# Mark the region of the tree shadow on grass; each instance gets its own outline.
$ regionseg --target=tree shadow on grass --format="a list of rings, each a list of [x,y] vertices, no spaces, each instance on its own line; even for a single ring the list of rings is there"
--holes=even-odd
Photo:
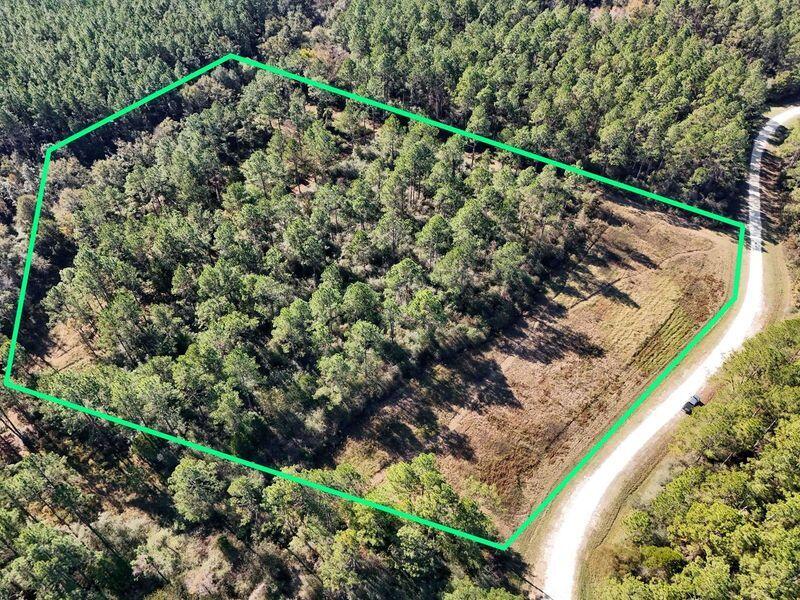
[[[576,301],[573,305],[599,295],[633,308],[640,308],[640,306],[629,294],[618,287],[615,282],[600,282],[588,267],[591,261],[579,262],[570,267],[570,277],[552,288],[557,295],[564,295]]]
[[[564,295],[574,299],[577,303],[588,299],[598,294],[633,308],[639,308],[639,305],[613,282],[600,282],[591,267],[603,268],[612,265],[632,272],[641,266],[647,269],[659,268],[651,258],[628,245],[613,247],[589,242],[579,255],[569,260],[568,264],[560,268],[564,275],[550,282],[549,288],[555,296]],[[605,210],[600,217],[607,227],[621,227],[630,222],[616,213]],[[546,307],[551,311],[553,307]]]
[[[556,318],[545,308],[530,315],[525,323],[517,322],[497,341],[497,348],[503,353],[532,362],[549,364],[570,354],[588,358],[597,358],[603,356],[605,350],[595,343],[585,334],[557,322]]]
[[[433,368],[367,409],[364,414],[344,429],[338,443],[348,439],[364,443],[368,447],[386,452],[391,460],[408,460],[423,452],[429,452],[470,460],[474,459],[474,451],[466,435],[451,428],[439,416],[441,411],[451,413],[461,408],[469,408],[480,413],[485,412],[490,406],[520,406],[499,366],[496,362],[479,355],[459,358],[452,367]],[[320,455],[333,465],[332,453],[327,451]]]
[[[463,409],[483,416],[498,407],[521,409],[522,405],[511,388],[500,363],[484,352],[470,352],[445,365],[435,366],[383,399],[375,403],[343,430],[336,442],[318,455],[323,464],[333,464],[336,448],[349,438],[393,461],[410,459],[423,451],[468,460],[474,459],[474,451],[466,435],[451,426],[454,417]],[[566,312],[560,304],[544,300],[538,309],[510,327],[495,341],[494,348],[505,355],[536,363],[547,364],[571,354],[591,358],[601,357],[605,351],[586,335],[558,322]]]
[[[784,234],[784,228],[781,222],[781,213],[786,201],[780,190],[780,181],[783,174],[783,161],[767,148],[762,155],[761,189],[762,213],[762,240],[767,243],[778,243]]]

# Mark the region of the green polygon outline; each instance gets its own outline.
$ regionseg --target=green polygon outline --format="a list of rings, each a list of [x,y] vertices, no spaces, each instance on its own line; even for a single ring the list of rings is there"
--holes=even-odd
[[[570,165],[434,120],[422,115],[399,108],[236,54],[227,54],[218,59],[56,143],[46,148],[37,196],[3,383],[6,388],[41,399],[222,459],[356,503],[499,550],[507,550],[514,542],[600,450],[691,351],[722,318],[738,299],[746,228],[745,223]],[[376,108],[548,165],[728,225],[738,229],[737,253],[730,298],[673,359],[546,497],[536,506],[525,520],[505,542],[494,541],[381,504],[272,468],[111,415],[22,386],[12,381],[11,375],[18,338],[47,177],[53,153],[105,125],[229,61],[233,61],[258,69]]]

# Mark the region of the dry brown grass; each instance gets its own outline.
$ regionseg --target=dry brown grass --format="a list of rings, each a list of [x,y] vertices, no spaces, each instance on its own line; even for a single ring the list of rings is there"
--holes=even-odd
[[[495,488],[500,504],[492,510],[501,534],[508,534],[578,460],[609,425],[721,305],[727,293],[735,255],[733,239],[656,211],[631,205],[606,202],[607,225],[585,256],[578,258],[564,281],[556,283],[542,306],[481,351],[465,355],[447,365],[439,365],[386,400],[351,431],[359,431],[338,450],[338,461],[350,461],[379,481],[386,466],[399,459],[408,459],[423,451],[435,452],[447,477],[459,490],[465,490],[473,478]]]

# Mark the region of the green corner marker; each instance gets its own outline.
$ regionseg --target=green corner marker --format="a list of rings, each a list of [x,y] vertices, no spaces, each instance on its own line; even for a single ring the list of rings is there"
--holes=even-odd
[[[721,319],[737,300],[743,260],[746,225],[742,222],[570,165],[434,120],[422,115],[395,107],[249,58],[228,54],[216,60],[56,143],[46,149],[37,196],[4,378],[5,388],[44,400],[228,461],[356,503],[499,550],[507,550],[513,543],[586,465]],[[505,542],[494,541],[308,480],[302,477],[260,464],[90,408],[31,389],[13,382],[11,375],[19,333],[46,184],[53,153],[107,124],[229,61],[237,62],[318,89],[437,128],[441,130],[569,172],[733,227],[738,230],[738,241],[731,296],[719,310],[657,376],[586,454],[531,513]]]

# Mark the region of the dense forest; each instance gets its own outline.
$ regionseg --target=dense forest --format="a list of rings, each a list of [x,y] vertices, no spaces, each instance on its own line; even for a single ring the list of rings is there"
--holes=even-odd
[[[477,131],[570,163],[580,161],[590,168],[601,168],[612,176],[637,181],[668,195],[718,208],[728,200],[741,176],[748,143],[748,121],[760,111],[767,90],[763,60],[751,60],[739,49],[712,42],[681,19],[672,2],[660,3],[657,11],[643,10],[636,19],[614,19],[608,11],[596,16],[585,7],[541,10],[538,3],[510,0],[498,3],[357,0],[349,3],[335,30],[354,53],[341,67],[338,77],[369,94],[401,99]],[[770,68],[797,67],[778,51]],[[386,31],[386,21],[397,25]]]
[[[313,449],[381,390],[426,359],[485,339],[491,329],[504,325],[534,292],[536,283],[569,247],[576,247],[589,222],[593,195],[553,172],[502,165],[493,154],[469,152],[462,137],[438,138],[436,130],[417,124],[408,128],[392,116],[379,125],[356,106],[314,106],[299,86],[263,72],[242,88],[238,101],[218,82],[238,75],[225,71],[196,85],[226,99],[179,122],[165,120],[153,131],[84,170],[78,162],[53,167],[70,180],[62,190],[59,178],[50,183],[56,198],[46,217],[42,248],[58,247],[59,258],[72,248],[75,257],[43,300],[51,329],[63,323],[98,361],[98,368],[41,377],[39,387],[79,402],[90,388],[98,406],[112,413],[277,464],[297,460],[297,449]],[[113,392],[140,388],[149,390],[141,401]]]
[[[619,549],[617,557],[619,581],[609,582],[601,597],[608,599],[704,598],[737,599],[793,599],[800,595],[800,559],[797,540],[800,535],[798,444],[800,440],[800,319],[771,326],[728,360],[717,378],[719,386],[714,402],[698,411],[695,418],[686,422],[676,438],[686,462],[650,503],[628,516],[628,546]]]
[[[185,92],[203,97],[208,106],[179,121],[165,119],[152,132],[118,144],[115,154],[86,166],[72,158],[56,160],[37,247],[36,287],[44,288],[42,326],[74,338],[91,362],[82,368],[63,370],[32,364],[17,374],[36,388],[243,456],[295,470],[353,413],[401,374],[431,357],[483,339],[532,294],[538,274],[581,231],[573,216],[592,201],[553,173],[507,167],[421,125],[409,128],[392,118],[379,124],[354,108],[314,105],[301,89],[263,74],[240,86],[244,73],[223,69]],[[4,422],[19,433],[26,450],[4,472],[5,562],[2,582],[9,594],[56,589],[55,597],[101,597],[156,593],[235,597],[255,591],[258,597],[290,596],[381,597],[390,590],[421,598],[448,592],[456,599],[504,581],[488,567],[501,561],[478,545],[277,481],[180,452],[154,440],[51,406],[30,407],[7,395]],[[421,455],[409,463],[397,463],[377,486],[345,464],[333,470],[302,469],[306,478],[484,536],[492,536],[492,526],[476,501],[460,497],[439,473],[433,455]],[[63,440],[93,458],[82,473],[52,451],[53,440]],[[32,205],[23,198],[13,224],[22,230]],[[129,504],[108,498],[124,488],[140,500]],[[96,489],[101,476],[113,478]],[[21,418],[35,430],[16,425]]]
[[[480,494],[459,494],[443,477],[432,454],[395,464],[380,481],[367,480],[351,465],[323,468],[326,441],[399,382],[469,346],[484,342],[535,303],[545,281],[587,240],[598,217],[598,189],[566,175],[251,69],[228,64],[58,153],[49,175],[15,377],[30,386],[354,493],[485,537],[495,535]],[[787,0],[664,1],[632,8],[579,2],[366,0],[327,2],[234,0],[1,3],[0,175],[0,328],[8,337],[34,203],[41,148],[229,51],[259,59],[694,203],[730,211],[743,175],[751,134],[767,101],[800,90],[800,15]],[[0,396],[3,458],[0,501],[0,598],[380,598],[511,599],[525,587],[517,556],[495,554],[473,543],[191,453],[73,412],[30,401],[4,390]],[[668,564],[644,573],[631,556],[620,568],[628,577],[607,592],[674,584],[668,577],[704,578],[706,561],[667,536],[669,525],[645,510],[650,520],[639,532]],[[775,395],[774,411],[743,429],[764,448],[790,405]],[[703,454],[703,482],[720,469],[743,467],[752,452],[731,439],[732,460]],[[62,369],[52,364],[48,343],[80,347],[81,366]],[[789,324],[768,339],[788,364],[796,327]],[[788,387],[791,367],[776,371]],[[753,571],[763,556],[753,551]]]
[[[298,42],[301,34],[321,18],[308,1],[298,0],[290,2],[262,0],[192,0],[180,2],[165,0],[145,0],[134,2],[91,0],[87,2],[76,0],[0,2],[0,68],[5,83],[0,90],[0,148],[32,150],[45,143],[51,143],[97,120],[229,52],[252,55],[259,51],[259,46],[285,48]],[[160,115],[139,113],[132,116],[131,126],[142,126],[147,117],[156,118]]]

